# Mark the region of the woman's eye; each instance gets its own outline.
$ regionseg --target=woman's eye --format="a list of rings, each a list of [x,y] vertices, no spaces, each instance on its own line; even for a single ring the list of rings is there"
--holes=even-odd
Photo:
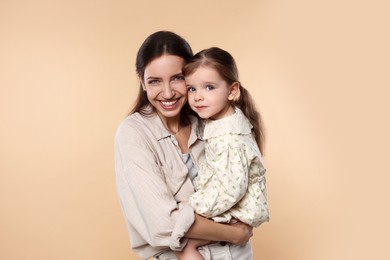
[[[211,85],[207,85],[205,86],[207,90],[211,90],[215,89],[215,87]]]
[[[147,81],[148,85],[155,85],[159,83],[159,80],[155,79],[151,79],[153,80],[149,80]]]
[[[173,79],[174,81],[183,80],[184,80],[184,76],[182,75],[176,75],[178,76],[174,76]]]

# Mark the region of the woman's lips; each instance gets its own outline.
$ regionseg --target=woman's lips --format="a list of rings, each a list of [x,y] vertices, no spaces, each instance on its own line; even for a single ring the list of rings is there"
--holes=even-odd
[[[160,103],[163,109],[168,110],[173,110],[177,108],[177,107],[179,103],[177,98],[176,100],[164,101],[160,101]]]

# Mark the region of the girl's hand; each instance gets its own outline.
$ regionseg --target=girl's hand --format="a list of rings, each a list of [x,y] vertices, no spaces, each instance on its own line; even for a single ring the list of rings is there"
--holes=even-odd
[[[235,228],[235,235],[233,235],[231,240],[229,242],[236,245],[245,245],[253,235],[253,227],[250,226],[242,222],[238,221],[239,222],[231,223],[230,225]]]

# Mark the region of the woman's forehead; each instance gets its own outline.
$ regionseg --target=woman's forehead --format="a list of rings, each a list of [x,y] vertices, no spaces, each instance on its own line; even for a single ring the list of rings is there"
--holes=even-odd
[[[180,73],[181,73],[182,67],[184,64],[184,59],[178,56],[164,54],[164,55],[161,56],[153,60],[146,66],[145,71],[144,78],[150,77],[163,77],[173,75]]]

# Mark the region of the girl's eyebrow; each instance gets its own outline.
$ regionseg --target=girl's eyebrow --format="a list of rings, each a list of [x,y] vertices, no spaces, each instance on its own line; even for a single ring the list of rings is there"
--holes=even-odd
[[[204,82],[204,84],[208,84],[217,85],[217,83],[209,81],[205,81],[207,82]]]

